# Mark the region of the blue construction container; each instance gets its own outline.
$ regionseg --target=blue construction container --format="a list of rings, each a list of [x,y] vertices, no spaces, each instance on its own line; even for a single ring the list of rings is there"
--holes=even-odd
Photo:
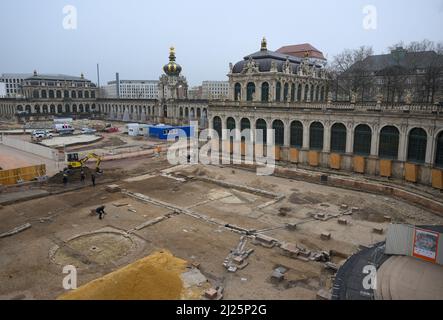
[[[168,139],[168,135],[171,134],[177,137],[182,137],[186,136],[188,139],[193,133],[193,128],[190,126],[176,126],[162,125],[159,125],[155,126],[149,126],[149,136],[155,138],[159,139],[166,140]]]

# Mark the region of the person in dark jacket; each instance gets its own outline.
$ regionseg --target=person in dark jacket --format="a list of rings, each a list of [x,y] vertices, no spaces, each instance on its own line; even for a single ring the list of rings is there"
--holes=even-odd
[[[80,174],[81,176],[81,182],[84,183],[85,181],[86,176],[84,170],[82,169]]]
[[[95,174],[92,174],[91,176],[92,184],[95,188],[96,185],[96,179]]]
[[[102,220],[104,215],[106,215],[106,214],[105,210],[104,212],[105,206],[101,206],[96,209],[96,213],[99,215],[99,219]]]

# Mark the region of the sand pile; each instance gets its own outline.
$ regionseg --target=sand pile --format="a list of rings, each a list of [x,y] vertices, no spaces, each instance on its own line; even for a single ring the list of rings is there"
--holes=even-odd
[[[188,298],[186,289],[180,276],[186,272],[188,263],[181,259],[175,257],[170,253],[162,250],[123,268],[91,282],[75,290],[62,295],[58,299],[65,300],[175,300]]]

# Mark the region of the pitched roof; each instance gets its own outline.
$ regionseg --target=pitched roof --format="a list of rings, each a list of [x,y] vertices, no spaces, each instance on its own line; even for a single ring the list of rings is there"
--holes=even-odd
[[[317,49],[310,44],[308,43],[304,43],[306,44],[301,44],[284,46],[277,50],[278,53],[287,54],[289,54],[298,57],[304,57],[306,52],[308,52],[310,58],[315,58],[319,59],[326,60],[326,59],[321,51]]]
[[[370,56],[363,60],[354,64],[351,68],[350,71],[358,69],[367,71],[372,72],[377,72],[385,69],[391,67],[398,66],[407,69],[423,69],[428,67],[436,63],[443,67],[443,55],[440,55],[433,51],[415,52],[411,52],[403,51],[404,55],[397,56],[394,51],[389,54],[377,55]]]
[[[30,77],[25,80],[51,80],[58,81],[56,80],[63,81],[84,81],[89,82],[89,80],[85,79],[85,78],[67,75],[61,74],[38,74]]]

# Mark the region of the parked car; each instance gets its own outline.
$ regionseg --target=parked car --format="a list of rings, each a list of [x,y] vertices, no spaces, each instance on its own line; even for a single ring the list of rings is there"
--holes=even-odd
[[[32,133],[32,138],[33,140],[42,139],[51,139],[53,137],[52,133],[51,133],[47,130],[34,130]]]
[[[81,133],[84,134],[95,134],[97,131],[95,129],[87,128],[82,128]]]

